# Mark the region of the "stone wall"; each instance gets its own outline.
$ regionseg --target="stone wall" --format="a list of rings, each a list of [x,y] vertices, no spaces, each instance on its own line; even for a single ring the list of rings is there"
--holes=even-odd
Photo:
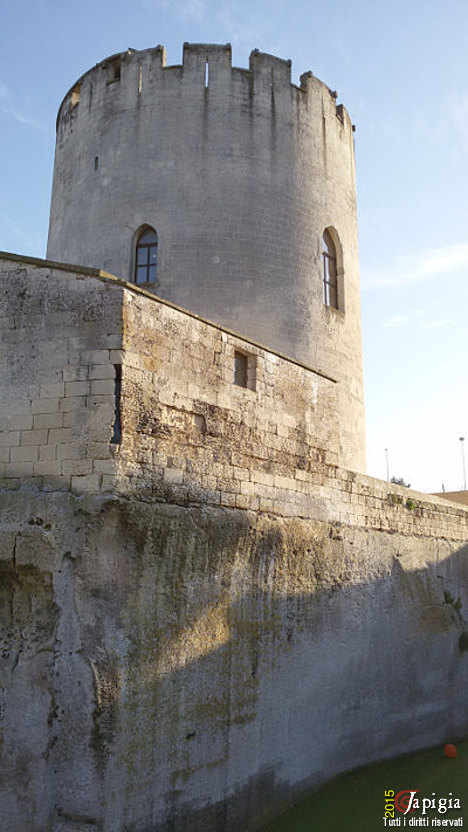
[[[419,533],[423,524],[424,534],[437,536],[442,532],[465,539],[464,511],[433,497],[344,469],[337,465],[341,426],[336,408],[336,385],[329,379],[173,307],[135,291],[127,291],[123,298],[122,437],[114,486],[117,492],[165,499],[167,485],[179,503],[201,502],[216,505],[265,511],[283,516],[313,517],[380,529]],[[234,351],[238,348],[256,359],[256,391],[234,385]]]
[[[468,491],[462,490],[464,491],[445,492],[435,493],[434,497],[435,496],[445,499],[452,501],[450,502],[460,503],[468,505]]]
[[[466,690],[468,682],[467,579],[468,508],[348,471],[336,465],[335,384],[310,370],[98,272],[60,269],[47,262],[2,258],[0,271],[6,313],[2,322],[3,433],[9,454],[4,466],[33,465],[4,468],[1,484],[0,589],[3,597],[0,658],[1,808],[4,827],[22,832],[239,832],[252,832],[307,788],[358,765],[467,735]],[[233,352],[237,348],[256,359],[256,391],[233,385]],[[51,453],[54,470],[34,469],[42,460],[11,460],[11,449],[36,446]],[[85,468],[65,469],[62,445],[77,449]],[[48,431],[35,446],[20,443],[28,431]],[[61,426],[33,424],[37,415],[64,419]]]
[[[442,533],[437,539],[424,534],[424,523],[412,535],[312,519],[290,518],[242,509],[178,504],[169,487],[166,502],[56,492],[49,494],[24,486],[16,491],[1,491],[2,532],[0,541],[2,609],[1,693],[2,767],[0,802],[5,828],[31,832],[125,832],[249,832],[309,787],[362,764],[467,735],[466,689],[468,678],[466,643],[467,547]]]
[[[176,486],[180,500],[209,502],[213,504],[284,512],[303,513],[307,510],[304,498],[312,482],[317,482],[315,463],[336,463],[340,436],[334,381],[231,333],[143,295],[127,291],[123,306],[124,328],[122,376],[122,442],[119,455],[119,479],[116,485],[122,493],[145,493],[160,498],[167,484]],[[252,379],[249,388],[234,384],[235,351],[246,356]]]
[[[29,477],[49,488],[99,491],[102,481],[101,473],[106,470],[113,453],[112,441],[115,418],[115,366],[121,363],[122,325],[122,290],[117,286],[92,278],[93,271],[53,268],[48,261],[15,259],[2,257],[0,261],[0,289],[3,301],[0,334],[1,409],[0,420],[0,476],[5,486],[14,487]]]

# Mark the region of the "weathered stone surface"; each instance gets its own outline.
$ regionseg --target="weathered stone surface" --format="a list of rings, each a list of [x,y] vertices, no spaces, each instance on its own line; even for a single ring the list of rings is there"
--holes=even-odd
[[[466,734],[468,666],[466,638],[468,508],[339,467],[340,423],[335,384],[309,369],[111,278],[44,263],[3,259],[1,284],[8,324],[1,328],[0,533],[1,650],[0,655],[0,803],[4,828],[32,832],[238,832],[258,829],[263,821],[306,788],[348,768]],[[255,390],[234,386],[234,350],[246,351],[256,364]],[[104,381],[106,393],[70,386]]]
[[[252,830],[302,788],[324,780],[344,769],[465,734],[468,727],[466,707],[467,656],[458,646],[466,609],[467,553],[456,541],[398,534],[330,523],[203,506],[184,507],[168,503],[152,504],[110,496],[45,495],[25,488],[0,495],[5,534],[2,538],[2,724],[3,728],[1,802],[5,827],[35,832],[97,828],[109,832]]]

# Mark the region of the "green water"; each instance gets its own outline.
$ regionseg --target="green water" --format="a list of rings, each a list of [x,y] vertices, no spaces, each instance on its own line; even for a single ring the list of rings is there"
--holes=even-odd
[[[372,832],[386,829],[403,829],[410,830],[415,828],[448,829],[461,827],[432,825],[432,818],[449,819],[463,818],[463,829],[468,832],[468,805],[464,805],[468,798],[468,741],[457,744],[457,759],[446,758],[441,747],[373,765],[339,777],[304,799],[262,830],[262,832],[334,832]],[[395,810],[395,816],[401,819],[401,826],[384,827],[385,790],[399,791],[420,789],[420,797],[431,798],[434,791],[436,797],[448,797],[451,791],[453,799],[460,798],[461,807],[442,814],[429,809],[424,817],[419,809],[406,816],[406,828],[403,824],[403,815]],[[429,818],[429,826],[421,827],[408,822],[421,817]]]

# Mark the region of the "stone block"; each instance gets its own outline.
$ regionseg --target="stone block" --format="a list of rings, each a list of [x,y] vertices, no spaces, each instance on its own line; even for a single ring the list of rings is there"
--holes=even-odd
[[[70,443],[64,443],[57,445],[57,459],[62,460],[73,460],[84,459],[86,456],[86,446],[84,442],[74,442]]]
[[[249,469],[240,467],[239,467],[235,465],[233,467],[233,474],[235,479],[248,481],[249,480],[249,476],[250,474]]]
[[[31,410],[33,414],[38,413],[53,413],[59,411],[59,402],[63,400],[56,398],[39,398],[33,400]]]
[[[87,400],[88,408],[99,408],[103,407],[110,408],[110,413],[114,413],[115,404],[115,400],[113,395],[106,394],[104,395],[90,395]]]
[[[3,464],[3,476],[8,478],[9,477],[18,477],[31,476],[33,473],[33,461],[27,461],[25,462],[13,462],[8,463],[0,464],[0,469]]]
[[[86,396],[70,396],[60,400],[60,411],[64,412],[82,408],[86,406]]]
[[[33,424],[34,429],[49,428],[57,428],[62,426],[63,420],[63,415],[60,411],[56,413],[43,413],[34,415],[34,419]]]
[[[93,470],[100,473],[107,474],[111,475],[115,473],[117,465],[115,459],[96,459],[93,463]]]
[[[2,413],[0,417],[0,431],[23,430],[28,430],[33,428],[33,415],[29,409],[28,412],[16,413]]]
[[[103,380],[97,380],[91,381],[91,396],[102,396],[113,395],[115,391],[115,383],[114,379],[105,379]]]
[[[101,490],[107,492],[112,492],[118,489],[119,483],[120,481],[118,476],[116,474],[112,475],[103,475],[102,478]]]
[[[221,492],[221,505],[229,507],[235,507],[236,503],[236,495],[233,493]]]
[[[55,460],[57,455],[57,445],[46,445],[39,448],[39,461],[46,461]]]
[[[89,383],[86,381],[72,381],[64,383],[66,397],[84,396],[88,394],[89,390]]]
[[[10,452],[11,456],[10,455],[11,462],[19,462],[36,461],[39,457],[39,446],[33,445],[22,446],[12,447]]]
[[[15,446],[20,444],[20,435],[19,431],[6,431],[4,432],[0,432],[0,446]]]
[[[48,444],[48,429],[37,429],[39,430],[23,431],[21,433],[21,438],[20,445],[43,445]]]
[[[296,490],[297,487],[294,479],[290,477],[275,475],[274,480],[274,485],[278,488],[292,490]]]
[[[60,462],[52,459],[47,460],[42,460],[35,462],[34,467],[34,473],[39,475],[46,476],[61,476],[61,467]]]
[[[109,362],[109,350],[87,350],[81,352],[80,356],[80,360],[81,364],[91,365],[94,364],[103,364]]]
[[[183,477],[184,473],[183,470],[175,468],[165,468],[164,473],[164,481],[169,484],[179,484],[183,482]]]
[[[71,442],[73,438],[73,432],[72,428],[63,428],[59,429],[50,429],[48,439],[48,444],[58,444],[66,442]]]
[[[93,459],[100,459],[102,460],[110,458],[113,456],[111,449],[112,446],[107,442],[91,441],[88,445],[88,450],[89,456]]]
[[[88,377],[88,366],[75,366],[73,367],[68,367],[63,369],[63,382],[85,381]]]
[[[260,471],[255,471],[255,470],[251,472],[251,478],[253,482],[271,486],[275,485],[275,478],[272,474]]]
[[[51,383],[49,384],[42,384],[40,387],[40,398],[59,398],[63,397],[64,393],[64,383]]]
[[[249,496],[244,494],[236,494],[235,497],[235,504],[237,508],[241,508],[246,509],[249,507]]]
[[[98,493],[101,488],[101,474],[95,473],[83,476],[71,476],[71,487],[72,491],[78,494],[91,493]]]
[[[106,363],[108,364],[92,365],[89,369],[89,379],[94,380],[115,379],[115,368],[113,363]]]
[[[50,491],[66,491],[70,490],[71,477],[67,476],[60,476],[52,475],[53,479],[45,479],[43,483],[42,487],[45,492]]]
[[[80,476],[86,475],[92,473],[92,460],[87,459],[75,460],[67,460],[61,460],[61,472],[63,475]]]
[[[241,481],[240,487],[241,489],[241,494],[253,495],[255,492],[255,484],[251,482],[247,481]]]

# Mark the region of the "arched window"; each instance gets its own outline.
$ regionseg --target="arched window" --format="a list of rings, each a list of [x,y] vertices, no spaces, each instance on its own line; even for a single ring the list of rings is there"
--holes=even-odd
[[[138,237],[136,243],[135,271],[134,280],[136,284],[156,283],[157,261],[158,238],[156,231],[147,225],[141,232]]]
[[[337,269],[337,253],[335,244],[329,231],[325,230],[323,235],[322,242],[323,276],[324,301],[325,305],[333,308],[338,309],[338,292]]]

